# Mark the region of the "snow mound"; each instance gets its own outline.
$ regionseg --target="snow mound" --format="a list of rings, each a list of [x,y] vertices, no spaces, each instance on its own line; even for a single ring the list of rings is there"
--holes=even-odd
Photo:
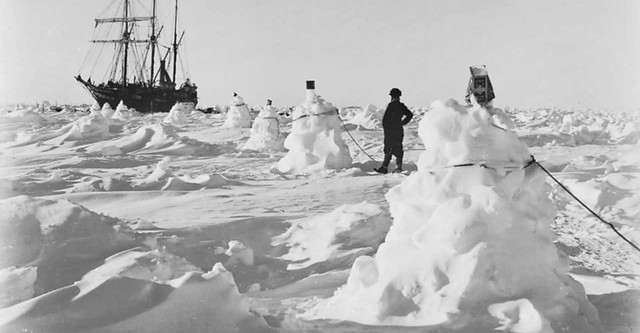
[[[623,136],[623,137],[619,139],[618,144],[636,144],[640,143],[640,130],[636,130],[632,132]]]
[[[559,132],[570,136],[570,140],[566,144],[573,145],[600,144],[605,144],[609,142],[610,138],[609,133],[602,129],[591,129],[585,125],[572,126],[573,122],[568,115],[569,120],[564,120]]]
[[[131,119],[133,116],[133,114],[124,103],[123,101],[120,101],[115,111],[111,117],[111,119],[124,121],[127,120]]]
[[[262,318],[252,313],[238,290],[230,273],[219,262],[206,274],[186,260],[162,249],[151,249],[143,246],[137,235],[118,220],[97,214],[66,200],[45,200],[21,196],[0,201],[0,235],[3,246],[0,251],[0,331],[68,332],[75,331],[111,332],[120,331],[152,332],[167,331],[182,331],[205,332],[214,327],[225,332],[270,332]]]
[[[28,145],[41,142],[46,142],[53,145],[61,145],[66,142],[70,142],[73,144],[81,144],[91,142],[100,141],[111,137],[109,130],[109,121],[100,114],[96,113],[91,114],[81,117],[67,124],[56,130],[46,133],[40,134],[38,133],[25,136],[16,142],[15,147]]]
[[[376,129],[380,129],[382,125],[382,118],[384,114],[384,110],[376,107],[375,105],[369,104],[363,109],[358,108],[354,109],[350,109],[346,112],[344,116],[347,123],[356,125],[360,129],[371,130]]]
[[[313,90],[308,90],[306,101],[296,108],[292,114],[293,120],[291,132],[284,141],[284,147],[290,151],[270,170],[275,173],[300,173],[315,172],[326,169],[342,169],[351,167],[352,159],[348,147],[342,137],[342,125],[337,110],[334,106],[315,94]]]
[[[239,293],[230,273],[218,264],[209,272],[203,274],[193,267],[178,260],[163,263],[158,260],[167,258],[156,251],[146,252],[134,249],[125,251],[106,259],[104,264],[86,274],[77,282],[7,308],[0,310],[0,327],[10,330],[49,331],[67,332],[72,331],[115,332],[166,332],[170,331],[207,332],[213,327],[222,332],[271,332],[263,319],[250,312],[247,304]],[[173,274],[163,276],[162,270]],[[154,272],[148,269],[154,267]]]
[[[100,260],[106,256],[117,252],[135,243],[133,232],[119,224],[119,220],[92,212],[83,207],[65,200],[48,200],[38,199],[27,196],[18,196],[0,201],[0,233],[3,246],[0,250],[0,269],[14,266],[18,267],[38,265],[38,277],[36,281],[39,291],[48,291],[62,283],[68,283],[65,271],[67,266],[87,264],[93,260]]]
[[[251,127],[251,117],[250,110],[248,106],[240,96],[234,94],[226,119],[222,127],[231,128],[247,128]]]
[[[22,109],[11,112],[4,112],[0,113],[0,124],[4,125],[6,124],[27,123],[32,124],[34,123],[39,124],[43,124],[47,122],[46,118],[39,114],[36,109],[30,108],[25,108],[27,109]]]
[[[0,178],[0,199],[3,199],[26,193],[25,192],[25,187],[20,182],[13,180],[4,178]]]
[[[111,119],[115,111],[114,111],[109,103],[104,103],[103,108],[102,106],[101,112],[102,116],[106,119]]]
[[[120,191],[130,191],[134,190],[133,186],[128,180],[116,177],[105,177],[100,179],[85,183],[75,184],[71,192],[97,192]]]
[[[98,139],[110,138],[109,129],[109,123],[106,118],[96,115],[87,115],[89,116],[84,116],[73,122],[71,128],[67,133],[63,135],[64,141],[69,141],[91,139],[95,138]]]
[[[96,101],[95,100],[90,109],[90,113],[97,112],[101,112],[101,108],[100,104]]]
[[[172,173],[169,165],[170,161],[170,157],[164,157],[158,164],[152,173],[144,179],[138,181],[133,183],[132,190],[181,190],[185,191],[216,188],[222,187],[230,182],[227,179],[220,175],[215,174],[211,175],[201,175],[194,178],[188,177],[181,178],[176,176]]]
[[[285,133],[281,132],[277,111],[273,106],[269,105],[263,108],[256,118],[250,131],[251,135],[249,139],[242,148],[246,150],[271,151],[284,151],[283,141],[284,143]]]
[[[35,292],[33,286],[37,276],[37,267],[21,267],[11,266],[1,269],[0,270],[0,309],[29,299],[33,297]]]
[[[225,253],[229,258],[225,264],[229,267],[232,267],[239,264],[250,266],[254,264],[254,251],[249,247],[248,247],[241,242],[236,240],[233,240],[228,243],[228,248]]]
[[[494,328],[512,332],[549,332],[554,331],[599,332],[598,312],[587,299],[583,287],[569,275],[569,262],[565,255],[554,246],[555,235],[549,226],[556,212],[549,198],[550,188],[545,182],[545,175],[533,166],[523,169],[530,157],[528,150],[515,134],[495,127],[490,113],[479,107],[466,108],[451,100],[447,102],[435,102],[419,124],[419,134],[426,147],[418,162],[419,170],[386,194],[394,221],[385,240],[374,257],[362,256],[354,263],[347,284],[338,290],[333,297],[318,304],[305,313],[304,318],[329,318],[354,321],[367,324],[415,326],[440,325],[462,331],[480,323],[493,323]],[[501,167],[494,169],[475,166],[443,168],[451,165],[481,161]],[[509,170],[505,165],[520,165]]]
[[[88,147],[87,151],[91,153],[98,153],[103,155],[126,154],[154,154],[177,155],[218,155],[222,153],[218,146],[179,136],[176,132],[176,128],[171,124],[162,124],[146,125],[139,128],[134,134],[109,142],[99,142]]]
[[[187,119],[187,115],[192,111],[182,103],[177,103],[173,105],[169,113],[163,120],[164,123],[167,123],[177,125],[185,123]]]
[[[611,174],[606,174],[601,177],[597,177],[584,181],[580,179],[564,179],[563,183],[587,205],[605,218],[614,218],[618,222],[627,223],[633,226],[640,218],[640,178],[630,174],[624,174],[615,173]]]
[[[388,220],[388,216],[384,216],[383,211],[379,206],[366,202],[354,205],[344,205],[339,207],[331,213],[308,219],[293,221],[291,227],[284,233],[273,239],[273,245],[286,245],[289,251],[280,258],[293,262],[287,266],[289,270],[305,268],[317,263],[332,260],[340,260],[346,257],[354,257],[365,254],[371,254],[382,241],[390,224]]]

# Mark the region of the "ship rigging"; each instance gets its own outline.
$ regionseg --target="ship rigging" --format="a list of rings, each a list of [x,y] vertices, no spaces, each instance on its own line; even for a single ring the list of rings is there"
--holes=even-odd
[[[129,107],[142,112],[168,112],[175,103],[190,103],[197,104],[197,87],[185,74],[185,81],[180,87],[176,87],[176,76],[179,59],[179,49],[183,41],[184,31],[178,36],[178,0],[175,0],[173,15],[173,34],[171,44],[167,46],[159,42],[164,30],[164,26],[158,26],[157,0],[152,0],[148,16],[138,16],[138,9],[131,6],[134,2],[144,9],[144,5],[138,0],[117,1],[116,15],[104,18],[96,18],[94,36],[91,42],[97,47],[92,47],[81,67],[80,72],[84,70],[92,53],[98,53],[87,79],[82,78],[79,72],[75,77],[100,105],[108,103],[113,107],[121,101]],[[92,76],[97,68],[104,70],[104,76],[100,83],[94,82]],[[105,63],[104,51],[106,45],[112,45],[112,52]],[[171,65],[172,75],[169,74],[167,64]],[[114,7],[115,0],[104,12]],[[115,32],[113,27],[119,27]]]

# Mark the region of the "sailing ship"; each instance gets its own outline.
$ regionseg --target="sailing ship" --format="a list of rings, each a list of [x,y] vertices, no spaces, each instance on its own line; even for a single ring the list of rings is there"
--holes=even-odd
[[[156,1],[152,0],[151,13],[146,16],[136,16],[138,8],[133,8],[130,0],[125,0],[116,7],[116,16],[104,18],[95,18],[95,37],[98,32],[106,33],[106,37],[90,40],[95,45],[100,45],[98,56],[87,79],[82,78],[80,73],[74,77],[92,96],[101,106],[108,102],[113,108],[121,101],[129,107],[141,112],[168,112],[176,102],[197,104],[197,86],[187,78],[178,88],[176,84],[176,74],[179,55],[178,50],[183,39],[184,31],[178,39],[178,0],[175,0],[173,39],[171,45],[164,45],[159,42],[164,26],[158,27]],[[101,83],[93,82],[91,76],[102,58],[102,67],[107,69]],[[101,56],[106,45],[113,45],[113,52],[106,63]],[[167,65],[172,63],[172,76],[168,71]],[[83,70],[92,48],[79,71]],[[113,26],[120,26],[114,31]],[[107,9],[114,7],[113,3]]]

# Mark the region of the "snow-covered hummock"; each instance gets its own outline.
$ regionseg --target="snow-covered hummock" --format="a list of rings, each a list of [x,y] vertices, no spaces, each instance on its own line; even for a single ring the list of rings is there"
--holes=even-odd
[[[176,125],[182,124],[186,122],[186,118],[189,111],[182,103],[175,103],[172,107],[169,113],[163,120],[164,123],[168,123]]]
[[[102,115],[101,110],[101,108],[98,102],[96,101],[95,101],[92,106],[90,110],[90,114],[95,115]]]
[[[573,114],[566,114],[562,120],[562,124],[558,131],[563,134],[567,134],[571,136],[568,144],[575,145],[593,144],[600,143],[598,144],[608,143],[610,136],[606,129],[608,124],[609,123],[600,119],[600,123],[589,119],[577,119]]]
[[[416,326],[440,324],[458,331],[471,332],[476,327],[516,332],[599,332],[598,312],[587,299],[582,285],[569,276],[569,262],[566,256],[554,246],[555,233],[549,228],[556,211],[549,197],[550,188],[545,182],[545,175],[535,165],[522,169],[530,158],[528,150],[514,133],[494,127],[491,116],[486,109],[477,106],[466,108],[451,100],[445,103],[437,101],[419,124],[419,134],[426,148],[418,163],[419,170],[386,194],[394,222],[375,257],[362,256],[355,261],[346,285],[337,291],[333,297],[317,305],[306,313],[307,318],[329,318],[354,321],[367,324]],[[496,169],[475,166],[444,168],[453,164],[485,161]]]
[[[21,196],[0,201],[0,239],[3,245],[0,249],[0,332],[95,332],[210,332],[212,327],[221,332],[270,332],[263,318],[252,313],[246,301],[239,293],[232,275],[219,262],[208,272],[204,272],[185,259],[162,249],[153,249],[140,243],[140,235],[135,235],[119,220],[98,214],[66,200],[47,200]]]
[[[259,150],[265,150],[280,151],[284,150],[284,134],[280,130],[279,122],[277,113],[277,109],[269,103],[260,111],[254,122],[250,131],[251,135],[248,141],[244,145],[242,149]]]
[[[250,109],[245,103],[242,97],[241,97],[235,93],[229,109],[226,120],[222,126],[222,127],[233,128],[247,128],[251,127],[251,120]]]
[[[229,260],[224,264],[229,266],[229,267],[240,264],[247,265],[249,266],[254,264],[254,251],[249,247],[248,247],[241,242],[236,240],[233,240],[228,243],[229,249],[224,253],[229,256]]]
[[[115,111],[111,117],[112,119],[127,120],[131,118],[132,114],[128,108],[124,103],[121,99]]]
[[[0,269],[0,309],[31,298],[34,296],[34,286],[33,286],[37,276],[37,267],[22,267],[11,266]]]
[[[101,111],[102,115],[105,119],[111,119],[114,113],[114,111],[109,103],[104,103],[104,104]]]
[[[32,108],[25,108],[27,109],[22,109],[11,112],[4,112],[0,114],[0,125],[13,124],[27,123],[36,124],[43,124],[47,122],[46,118]]]
[[[380,128],[383,115],[384,115],[384,110],[377,108],[374,104],[369,104],[363,109],[358,112],[355,112],[352,117],[348,122],[357,125],[362,128],[367,129],[373,129]]]
[[[294,270],[305,268],[321,262],[326,265],[330,261],[342,262],[353,260],[362,254],[375,254],[375,249],[382,241],[390,225],[388,217],[381,207],[366,201],[358,204],[343,205],[329,213],[310,218],[291,221],[291,226],[285,233],[273,238],[272,245],[276,246],[285,245],[288,250],[281,258],[290,262],[287,269]]]
[[[227,179],[217,174],[205,175],[201,175],[194,178],[188,177],[178,177],[173,174],[169,165],[171,159],[167,156],[162,159],[157,165],[153,172],[149,176],[134,183],[133,186],[134,190],[193,190],[205,188],[217,188],[227,184]]]
[[[147,153],[171,155],[218,155],[223,152],[218,146],[199,141],[186,137],[179,136],[176,132],[176,128],[170,124],[158,123],[159,124],[146,125],[139,127],[136,132],[130,135],[121,137],[112,141],[104,141],[98,142],[87,147],[87,152],[99,152],[106,155],[137,153]]]
[[[272,172],[279,173],[298,173],[313,172],[325,169],[338,169],[349,168],[352,164],[352,159],[348,147],[342,137],[342,124],[336,109],[332,104],[327,102],[315,93],[314,89],[307,89],[307,94],[305,102],[295,108],[292,114],[293,119],[291,132],[284,141],[284,147],[290,151],[272,168]]]
[[[92,112],[91,114],[82,117],[73,122],[70,130],[65,135],[65,140],[77,140],[97,138],[106,138],[110,136],[109,131],[109,119],[104,116],[105,112],[105,108],[103,108],[100,114]],[[113,112],[110,108],[107,109]],[[108,104],[104,103],[107,107]]]

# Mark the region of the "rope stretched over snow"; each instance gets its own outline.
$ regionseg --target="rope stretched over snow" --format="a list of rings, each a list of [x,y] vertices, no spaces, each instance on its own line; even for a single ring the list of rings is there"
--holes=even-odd
[[[574,195],[567,187],[560,182],[548,171],[539,163],[535,162],[549,177],[553,180],[564,190],[587,210],[598,219],[602,222],[607,225],[621,238],[633,247],[635,250],[640,251],[640,248],[635,244],[619,232],[613,224],[613,223],[606,221]]]
[[[344,129],[352,140],[360,150],[374,162],[375,162],[376,164],[380,162],[377,161],[362,148],[351,134],[347,128],[346,125],[338,113],[338,117],[343,126]]]
[[[630,240],[620,233],[612,223],[605,220],[585,204],[576,196],[563,184],[559,181],[537,161],[533,155],[531,155],[531,160],[522,165],[518,164],[506,166],[509,167],[514,167],[522,166],[523,170],[534,164],[538,165],[546,174],[581,205],[599,220],[607,225],[621,238],[633,247],[635,250],[640,251],[640,248]],[[443,167],[442,169],[451,168],[463,167],[478,166],[484,168],[497,170],[499,168],[490,166],[484,161],[480,162],[457,164]],[[357,146],[374,162],[379,163],[374,159],[358,144],[346,127],[346,126],[339,114],[338,116],[345,130]],[[496,127],[503,130],[506,130],[502,128],[494,125]],[[306,116],[303,116],[297,119],[299,119]]]
[[[315,113],[303,115],[297,118],[292,120],[292,122],[294,122],[303,118],[309,117],[312,116],[317,116],[330,115],[334,114],[338,116],[338,118],[342,124],[343,128],[347,133],[352,140],[361,151],[370,159],[376,163],[380,163],[377,161],[362,148],[351,134],[347,128],[346,125],[343,120],[340,116],[339,112],[337,109],[334,111],[330,111],[322,113],[316,114]]]
[[[297,118],[292,120],[294,122],[303,118],[304,118],[312,116],[319,116],[328,115],[337,114],[339,118],[338,110],[336,109],[334,113],[334,111],[330,111],[316,114],[317,113],[306,114],[301,116]]]
[[[521,166],[524,169],[534,164],[540,167],[540,169],[544,172],[556,183],[574,199],[583,207],[599,220],[610,227],[616,234],[635,249],[635,250],[640,251],[640,247],[635,244],[618,231],[614,224],[605,220],[583,202],[575,195],[563,184],[557,179],[547,170],[538,162],[535,159],[533,155],[531,155],[531,160]],[[450,168],[463,167],[478,166],[483,168],[494,169],[498,168],[490,166],[485,162],[476,162],[474,163],[465,163],[447,166],[443,167],[442,169]],[[512,165],[513,168],[519,165]]]
[[[483,168],[488,169],[498,170],[500,167],[488,165],[490,164],[486,161],[481,161],[477,162],[473,162],[457,164],[446,166],[439,168],[440,169],[454,168],[463,167],[478,166]],[[510,169],[520,168],[525,169],[536,162],[534,157],[532,155],[530,160],[523,164],[517,163],[509,164],[500,166],[503,168],[512,168]]]
[[[297,118],[292,120],[292,122],[294,122],[303,118],[314,116],[330,115],[334,114],[338,116],[338,118],[342,124],[343,128],[347,133],[352,140],[361,151],[370,159],[376,163],[380,163],[377,161],[361,147],[355,139],[351,134],[347,128],[346,125],[343,120],[340,116],[339,112],[336,108],[335,113],[334,111],[330,111],[322,113],[316,114],[315,113],[303,115]]]
[[[278,117],[266,117],[256,116],[256,118],[265,119],[275,119],[277,124],[278,134],[279,136],[281,132],[281,128],[280,123]],[[284,132],[283,130],[282,132]]]

